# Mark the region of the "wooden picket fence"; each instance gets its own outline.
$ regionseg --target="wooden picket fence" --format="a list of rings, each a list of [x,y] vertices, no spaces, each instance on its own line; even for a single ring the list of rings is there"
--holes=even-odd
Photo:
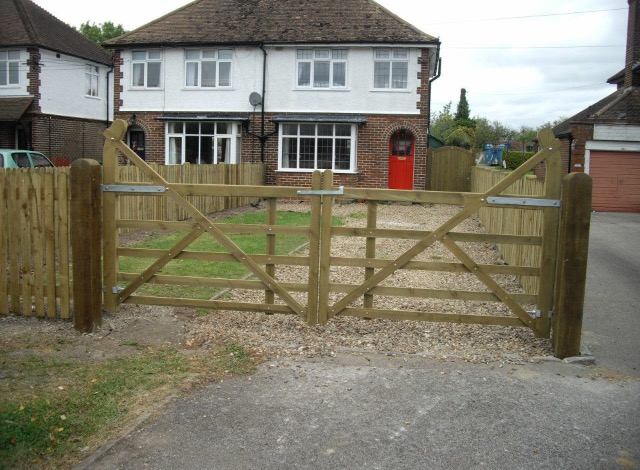
[[[479,210],[478,215],[487,232],[491,234],[541,237],[544,224],[543,212],[515,207],[484,207]],[[535,245],[496,243],[497,247],[506,263],[510,265],[531,267],[540,265],[541,246]],[[472,169],[471,191],[481,193],[492,187],[511,173],[500,169],[476,166]],[[520,179],[511,185],[504,195],[529,196],[535,196],[540,197],[544,195],[544,182],[535,176],[531,175]],[[517,276],[521,285],[527,293],[534,293],[538,291],[539,277],[529,276]]]
[[[0,263],[4,263],[5,269],[0,269],[0,315],[15,314],[19,315],[67,319],[72,316],[71,298],[72,287],[70,229],[73,222],[70,218],[71,185],[69,167],[0,170]],[[216,183],[230,185],[260,185],[264,183],[264,164],[223,165],[155,166],[169,181],[189,184]],[[185,212],[156,199],[129,196],[122,197],[117,211],[123,219],[148,220],[181,220],[187,217]],[[209,197],[193,196],[191,202],[206,214],[250,204],[254,199],[233,196]],[[142,176],[130,166],[118,166],[122,181],[141,181]]]
[[[70,198],[69,177],[69,168],[39,168],[39,169],[0,170],[0,261],[4,267],[0,272],[0,315],[9,313],[32,316],[55,318],[69,318],[71,314],[70,301],[71,280],[70,275],[69,202]]]

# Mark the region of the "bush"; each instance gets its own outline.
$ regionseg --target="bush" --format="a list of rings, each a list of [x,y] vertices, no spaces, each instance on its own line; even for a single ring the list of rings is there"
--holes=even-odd
[[[504,150],[502,156],[504,162],[506,162],[506,169],[516,169],[524,163],[529,159],[536,153],[532,152],[525,152],[514,150]]]

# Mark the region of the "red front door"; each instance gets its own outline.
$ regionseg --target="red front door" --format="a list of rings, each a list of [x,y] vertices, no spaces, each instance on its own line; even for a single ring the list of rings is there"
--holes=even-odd
[[[410,132],[403,130],[394,132],[390,140],[390,145],[388,189],[413,189],[414,165],[414,137]]]

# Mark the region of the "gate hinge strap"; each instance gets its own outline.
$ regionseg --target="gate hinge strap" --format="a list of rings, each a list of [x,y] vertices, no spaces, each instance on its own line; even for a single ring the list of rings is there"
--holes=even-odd
[[[528,207],[560,207],[562,201],[553,199],[526,198],[510,197],[487,197],[486,201],[488,204],[503,205],[530,206]]]
[[[344,195],[344,186],[340,186],[338,189],[324,190],[298,190],[297,193],[299,195],[325,196]]]
[[[162,193],[166,192],[166,188],[164,186],[142,185],[101,185],[102,192],[112,192],[135,193],[146,193],[151,194]]]

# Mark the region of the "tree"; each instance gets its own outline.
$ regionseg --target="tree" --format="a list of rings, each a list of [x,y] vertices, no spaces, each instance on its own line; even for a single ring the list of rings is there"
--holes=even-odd
[[[455,128],[454,119],[451,110],[452,103],[450,102],[444,106],[440,112],[432,114],[429,132],[432,136],[436,137],[444,142],[448,136]]]
[[[122,35],[127,32],[121,24],[117,25],[110,21],[105,22],[97,25],[95,23],[91,23],[87,22],[81,24],[79,31],[83,35],[99,45],[101,45],[108,40]]]
[[[460,93],[460,97],[454,119],[457,121],[470,121],[470,111],[469,104],[466,97],[466,89],[462,88]]]

